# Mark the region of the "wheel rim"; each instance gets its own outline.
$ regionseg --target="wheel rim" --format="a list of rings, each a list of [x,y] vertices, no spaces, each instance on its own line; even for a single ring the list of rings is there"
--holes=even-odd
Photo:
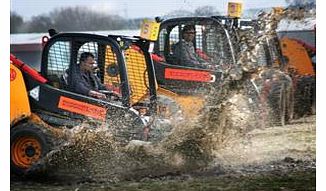
[[[30,167],[34,162],[38,161],[41,157],[42,152],[42,148],[40,142],[36,139],[34,137],[28,136],[24,136],[22,137],[18,137],[15,141],[12,146],[11,157],[14,164],[19,167],[22,168],[26,169]]]

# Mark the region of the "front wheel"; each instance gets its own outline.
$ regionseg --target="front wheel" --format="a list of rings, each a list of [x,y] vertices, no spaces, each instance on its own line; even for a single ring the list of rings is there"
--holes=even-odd
[[[50,134],[46,133],[45,129],[38,125],[31,123],[23,123],[11,128],[10,136],[11,152],[10,150],[11,168],[11,172],[17,175],[30,175],[32,172],[30,169],[33,167],[33,171],[34,172],[38,172],[38,170],[41,170],[42,166],[38,165],[34,168],[33,164],[40,162],[52,148],[53,146],[52,142],[50,138]]]

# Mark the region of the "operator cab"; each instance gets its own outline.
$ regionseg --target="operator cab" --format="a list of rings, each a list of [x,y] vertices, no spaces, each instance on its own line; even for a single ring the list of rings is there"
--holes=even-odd
[[[235,55],[232,43],[227,30],[219,20],[211,17],[184,17],[165,20],[161,24],[158,39],[155,43],[154,54],[161,59],[154,59],[154,64],[158,83],[164,88],[179,93],[190,93],[198,90],[199,89],[207,89],[206,86],[211,85],[220,81],[223,73],[230,69],[230,68],[235,62]],[[176,49],[180,48],[178,45],[183,39],[183,31],[184,27],[189,25],[194,26],[195,35],[192,41],[194,49],[195,55],[200,61],[197,65],[193,64],[190,65],[185,59],[180,59],[180,56],[176,54]]]
[[[176,57],[175,52],[176,44],[181,41],[182,41],[183,37],[182,31],[184,26],[189,25],[193,25],[195,28],[195,36],[192,42],[194,46],[197,56],[201,59],[205,61],[211,65],[209,66],[193,66],[193,68],[198,68],[212,70],[230,65],[232,61],[230,53],[231,52],[229,43],[227,35],[222,26],[217,22],[213,19],[209,18],[183,18],[181,19],[174,19],[168,20],[163,22],[160,29],[159,38],[155,45],[155,53],[164,58],[167,64],[185,66],[188,64],[186,63],[182,63],[178,57]]]
[[[43,46],[41,69],[41,75],[48,80],[45,84],[37,81],[27,74],[26,79],[27,89],[30,93],[31,110],[40,116],[42,120],[54,126],[63,126],[72,127],[82,123],[85,119],[108,123],[109,127],[113,125],[121,124],[120,127],[129,126],[142,128],[147,125],[147,119],[156,112],[155,106],[156,96],[156,86],[153,66],[148,51],[148,42],[144,39],[120,36],[105,36],[93,34],[81,33],[58,33],[47,39]],[[98,77],[111,91],[102,93],[115,94],[117,99],[110,99],[104,100],[95,98],[70,91],[71,81],[71,77],[78,66],[80,57],[83,52],[89,52],[93,54],[98,67],[96,71]],[[140,107],[143,111],[145,107],[145,112],[141,113],[140,114]],[[133,62],[133,60],[138,60],[138,62]]]

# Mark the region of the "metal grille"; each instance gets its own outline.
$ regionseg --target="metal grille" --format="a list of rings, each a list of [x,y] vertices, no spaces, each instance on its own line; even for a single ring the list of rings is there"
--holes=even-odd
[[[79,64],[80,55],[84,52],[89,52],[91,53],[96,57],[94,58],[97,63],[98,61],[98,56],[97,58],[98,52],[98,43],[96,42],[88,42],[84,44],[79,48],[77,57],[78,63],[79,65],[80,63]]]
[[[57,42],[56,42],[50,47],[48,57],[48,69],[47,71],[48,75],[53,76],[57,76],[55,77],[59,78],[64,74],[65,70],[69,68],[70,60],[70,53],[71,47],[70,42],[64,41],[59,41]]]
[[[169,43],[170,41],[169,47],[170,45],[169,50],[170,50],[169,54],[173,54],[172,49],[173,46],[178,42],[179,42],[179,29],[180,28],[176,27],[174,28],[173,28],[169,36]]]
[[[68,75],[67,69],[69,69],[71,60],[71,55],[75,55],[77,63],[72,64],[80,64],[79,61],[80,55],[84,52],[89,52],[93,54],[97,63],[100,68],[96,72],[100,79],[103,79],[103,83],[110,89],[121,94],[121,87],[120,70],[118,65],[116,52],[112,48],[110,45],[97,42],[86,42],[79,47],[78,50],[72,50],[70,41],[56,41],[50,48],[48,58],[48,75],[55,75],[57,79],[61,79],[63,76]],[[149,93],[149,79],[145,57],[140,48],[134,45],[132,45],[124,51],[123,51],[126,64],[127,74],[130,91],[130,100],[132,105],[145,99]]]
[[[145,99],[145,98],[149,93],[148,86],[149,88],[149,81],[148,83],[149,78],[148,76],[146,62],[144,54],[140,50],[138,46],[132,46],[124,51],[124,55],[126,63],[127,72],[128,80],[130,88],[130,101],[132,105],[141,101]],[[104,82],[107,86],[112,87],[117,89],[120,84],[120,79],[119,74],[114,75],[108,71],[104,77]],[[109,47],[106,51],[105,72],[113,68],[118,66],[115,66],[116,60],[116,56]]]
[[[195,49],[198,55],[205,60],[209,60],[209,62],[215,65],[222,65],[229,64],[232,59],[232,54],[228,40],[223,28],[219,28],[218,24],[212,24],[212,21],[207,23],[203,23],[195,25],[196,33],[194,43]],[[160,43],[159,52],[160,55],[164,55],[163,50],[164,51],[169,50],[165,55],[173,55],[173,48],[171,48],[183,38],[179,31],[186,25],[182,24],[182,25],[178,25],[173,28],[169,34],[169,44],[164,44],[165,42],[164,37],[167,33],[165,29],[161,30],[159,38],[159,45]],[[164,48],[164,46],[169,46],[168,48]]]
[[[196,49],[204,50],[203,47],[204,46],[203,41],[203,29],[206,27],[202,25],[196,25],[195,28],[196,35],[195,36],[195,45]]]
[[[145,57],[144,55],[139,48],[140,47],[134,46],[129,47],[125,52],[125,56],[127,68],[128,78],[130,84],[131,92],[131,104],[134,104],[142,100],[147,96],[149,95],[149,88],[148,75]]]
[[[105,62],[104,69],[105,73],[104,78],[104,84],[111,89],[117,93],[121,93],[120,88],[120,82],[121,82],[119,74],[119,69],[118,67],[116,54],[113,52],[111,47],[109,46],[106,47],[105,58]]]
[[[162,29],[159,35],[159,41],[158,39],[159,43],[159,54],[160,56],[164,56],[164,44],[165,38],[167,34],[167,30],[166,29]]]

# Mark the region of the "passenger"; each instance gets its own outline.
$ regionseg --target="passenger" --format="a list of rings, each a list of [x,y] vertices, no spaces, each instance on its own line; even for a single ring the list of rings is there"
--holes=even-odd
[[[105,85],[101,83],[99,79],[94,73],[94,69],[97,67],[94,59],[94,55],[92,53],[88,52],[83,52],[80,56],[79,65],[77,65],[76,70],[72,75],[72,91],[81,94],[93,97],[100,99],[105,99],[106,95],[102,93],[99,92],[99,90],[108,90]]]
[[[191,67],[204,68],[208,68],[209,64],[208,62],[201,58],[196,54],[193,42],[195,35],[195,26],[193,25],[187,25],[183,27],[182,32],[182,37],[183,39],[174,45],[173,50],[173,56],[178,59],[180,65],[188,66]]]

